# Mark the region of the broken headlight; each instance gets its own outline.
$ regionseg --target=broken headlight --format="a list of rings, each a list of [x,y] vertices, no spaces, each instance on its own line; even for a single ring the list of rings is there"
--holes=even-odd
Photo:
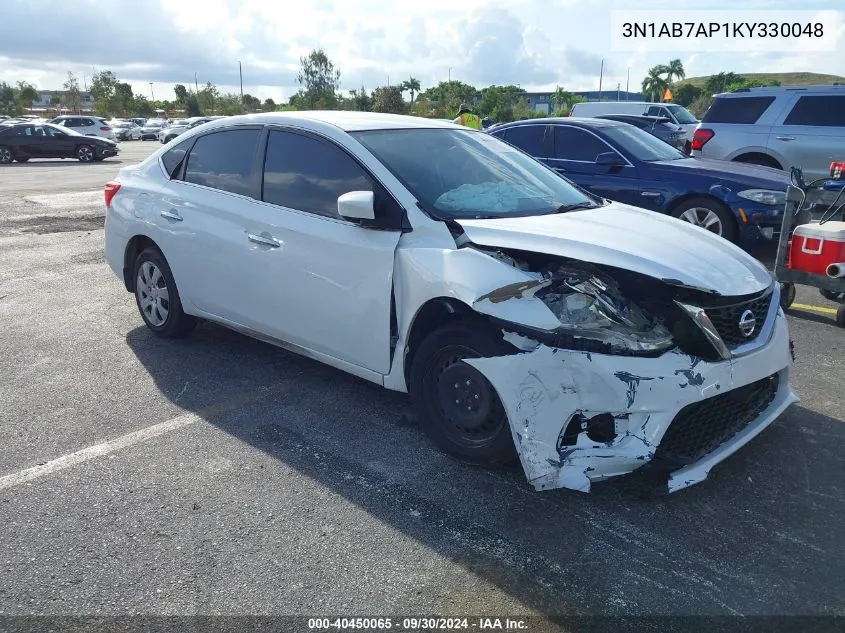
[[[599,272],[570,267],[563,267],[550,276],[550,284],[535,295],[544,302],[561,322],[561,332],[576,339],[585,339],[597,343],[611,353],[654,353],[672,348],[674,344],[671,333],[661,320],[649,314],[622,294],[617,284]]]

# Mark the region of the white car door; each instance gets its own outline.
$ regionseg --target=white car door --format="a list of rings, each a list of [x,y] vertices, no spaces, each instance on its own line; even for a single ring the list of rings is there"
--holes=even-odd
[[[241,278],[234,295],[249,325],[267,334],[374,372],[388,374],[390,367],[391,306],[394,254],[401,232],[403,209],[356,159],[332,141],[298,130],[270,128],[267,133],[261,201],[251,205],[240,233],[232,238],[240,241],[239,258],[232,262]],[[337,199],[341,194],[364,190],[375,192],[376,224],[371,229],[337,215]]]

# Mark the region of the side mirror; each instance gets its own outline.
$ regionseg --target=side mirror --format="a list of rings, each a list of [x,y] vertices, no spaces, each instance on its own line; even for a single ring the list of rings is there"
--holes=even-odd
[[[350,219],[371,220],[375,219],[374,204],[374,195],[372,191],[353,191],[340,195],[337,200],[338,213],[342,218]]]
[[[615,166],[621,166],[626,164],[624,160],[617,152],[606,152],[598,155],[595,161],[596,165],[606,166],[610,167]]]

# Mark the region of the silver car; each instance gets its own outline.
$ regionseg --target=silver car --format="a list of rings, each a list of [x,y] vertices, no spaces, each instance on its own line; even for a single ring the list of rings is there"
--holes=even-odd
[[[828,175],[831,162],[845,159],[845,84],[819,86],[777,87],[753,88],[730,93],[718,94],[694,133],[691,148],[694,156],[750,163],[788,170],[793,166],[800,167],[808,181]]]

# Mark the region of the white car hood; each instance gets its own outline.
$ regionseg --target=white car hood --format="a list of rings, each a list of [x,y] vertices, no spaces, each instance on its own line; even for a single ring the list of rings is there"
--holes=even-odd
[[[684,285],[728,296],[742,296],[762,291],[772,283],[773,277],[758,261],[730,242],[705,230],[680,220],[657,213],[618,203],[612,203],[606,207],[549,215],[492,219],[457,220],[470,240],[479,245],[542,253],[630,270],[678,285]]]

